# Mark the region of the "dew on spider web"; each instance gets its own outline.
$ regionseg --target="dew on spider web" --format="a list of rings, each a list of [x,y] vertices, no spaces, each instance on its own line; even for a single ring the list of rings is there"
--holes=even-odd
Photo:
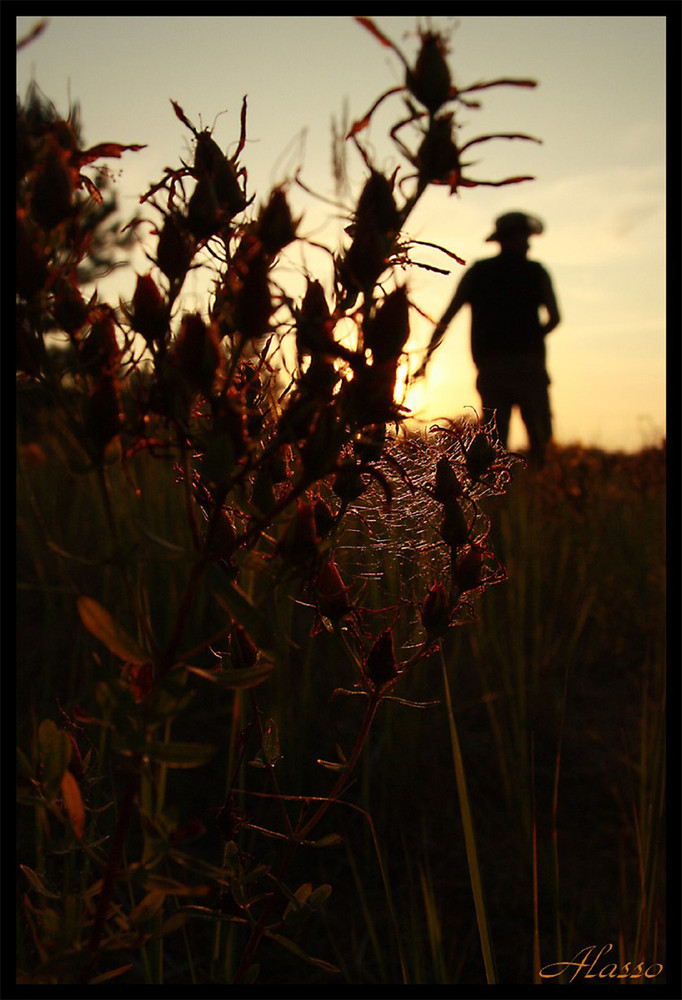
[[[452,556],[440,533],[444,505],[434,495],[436,466],[440,458],[447,458],[463,490],[459,501],[470,528],[472,541],[480,541],[488,531],[488,520],[478,504],[482,497],[502,492],[511,478],[510,469],[516,460],[496,446],[495,460],[489,471],[473,482],[468,473],[465,454],[475,435],[484,429],[488,438],[492,438],[493,426],[482,427],[478,421],[464,419],[447,424],[431,426],[420,433],[400,434],[387,440],[382,456],[376,466],[384,481],[373,480],[363,494],[349,506],[336,549],[338,558],[348,577],[361,587],[375,589],[388,606],[404,600],[417,609],[432,584],[437,581],[449,584]]]

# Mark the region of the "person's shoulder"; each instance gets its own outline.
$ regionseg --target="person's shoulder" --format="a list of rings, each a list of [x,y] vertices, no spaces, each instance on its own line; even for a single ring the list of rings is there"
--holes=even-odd
[[[531,259],[527,259],[526,264],[534,271],[538,274],[548,274],[546,267],[540,262],[536,260]]]
[[[500,257],[497,256],[490,256],[492,257],[477,259],[468,267],[468,273],[474,272],[477,273],[496,267],[496,263]]]

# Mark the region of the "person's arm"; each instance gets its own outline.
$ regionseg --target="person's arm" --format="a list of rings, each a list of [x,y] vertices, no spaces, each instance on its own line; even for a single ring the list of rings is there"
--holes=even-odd
[[[543,293],[542,304],[547,311],[548,318],[542,327],[543,336],[546,336],[559,325],[561,319],[558,306],[551,279],[545,271],[543,282]]]
[[[424,360],[415,376],[420,378],[424,373],[429,359],[438,346],[451,322],[460,310],[468,302],[467,275],[465,273],[450,303],[435,326],[430,340]]]

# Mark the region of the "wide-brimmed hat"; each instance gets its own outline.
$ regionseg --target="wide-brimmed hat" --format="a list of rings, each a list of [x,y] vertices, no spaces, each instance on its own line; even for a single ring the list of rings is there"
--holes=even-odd
[[[495,231],[487,238],[486,242],[494,241],[503,242],[507,237],[521,233],[528,235],[538,235],[543,232],[544,226],[541,220],[524,212],[514,211],[505,214],[497,218],[495,224]]]

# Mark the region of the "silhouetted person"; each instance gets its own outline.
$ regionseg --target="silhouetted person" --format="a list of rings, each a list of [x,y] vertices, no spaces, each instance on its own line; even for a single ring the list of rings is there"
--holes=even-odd
[[[550,276],[541,264],[527,259],[530,236],[542,233],[544,227],[540,220],[521,212],[512,212],[497,218],[495,230],[486,241],[500,243],[500,255],[475,262],[464,274],[452,300],[435,328],[427,353],[427,359],[436,348],[454,317],[465,303],[471,306],[471,347],[473,359],[478,370],[477,385],[484,414],[488,418],[494,410],[500,442],[506,447],[511,413],[514,406],[518,406],[528,434],[531,462],[542,465],[547,445],[552,436],[552,422],[549,399],[549,379],[546,368],[544,338],[561,322]]]

